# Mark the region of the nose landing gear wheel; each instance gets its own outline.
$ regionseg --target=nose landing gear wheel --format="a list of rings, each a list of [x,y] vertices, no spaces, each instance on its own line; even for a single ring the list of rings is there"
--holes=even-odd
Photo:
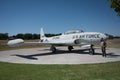
[[[73,48],[74,50],[73,46],[68,46],[68,50],[71,51],[72,51]]]
[[[51,49],[52,53],[55,53],[56,52],[56,48],[53,46],[51,46],[50,51]]]
[[[91,45],[89,50],[89,54],[90,54],[94,55],[95,53],[95,51],[93,47],[95,45]]]

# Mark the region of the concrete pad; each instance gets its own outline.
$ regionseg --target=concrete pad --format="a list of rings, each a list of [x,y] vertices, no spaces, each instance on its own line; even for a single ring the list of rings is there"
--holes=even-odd
[[[57,47],[57,49],[58,49],[56,53],[51,53],[51,51],[49,51],[49,47],[44,47],[46,48],[37,48],[21,49],[5,51],[0,51],[0,61],[3,62],[17,63],[34,64],[84,64],[103,63],[107,62],[120,61],[120,49],[110,48],[107,49],[107,57],[102,57],[101,49],[97,48],[95,50],[95,55],[89,55],[89,54],[88,50],[80,48],[81,47],[74,47],[74,50],[71,52],[70,53],[67,49],[67,47]]]

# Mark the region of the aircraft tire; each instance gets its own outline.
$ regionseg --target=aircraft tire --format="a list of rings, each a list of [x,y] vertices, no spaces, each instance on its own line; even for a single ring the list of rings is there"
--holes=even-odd
[[[68,50],[71,51],[72,51],[73,47],[74,46],[68,46]]]
[[[89,53],[90,55],[94,55],[95,54],[95,50],[92,48],[93,49],[89,49]]]
[[[52,53],[55,53],[56,52],[56,48],[53,46],[51,46],[50,51],[51,49]]]

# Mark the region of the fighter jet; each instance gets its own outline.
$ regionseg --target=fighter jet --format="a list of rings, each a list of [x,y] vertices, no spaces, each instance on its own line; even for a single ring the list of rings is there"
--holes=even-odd
[[[51,37],[46,37],[44,33],[43,28],[41,28],[40,31],[40,41],[36,42],[24,42],[24,40],[22,39],[17,39],[8,41],[7,45],[10,46],[15,46],[20,45],[24,43],[35,44],[46,44],[51,45],[50,49],[54,54],[56,51],[56,46],[68,46],[68,50],[71,51],[72,51],[73,47],[74,46],[87,47],[91,48],[89,49],[93,51],[91,52],[94,53],[93,45],[98,44],[99,44],[101,39],[107,39],[107,36],[105,34],[97,32],[85,32],[81,30],[73,30],[65,31],[67,32],[60,34],[62,35]]]

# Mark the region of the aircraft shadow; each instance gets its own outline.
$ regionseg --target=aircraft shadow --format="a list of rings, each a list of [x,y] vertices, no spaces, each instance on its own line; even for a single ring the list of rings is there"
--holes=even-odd
[[[38,60],[38,58],[33,57],[35,56],[29,55],[21,55],[15,54],[17,55],[13,55],[16,56],[27,59],[34,60]]]
[[[107,58],[115,58],[120,57],[120,55],[116,55],[116,54],[112,52],[107,54]]]
[[[39,56],[47,56],[52,55],[65,54],[75,53],[76,54],[89,54],[89,53],[88,49],[84,49],[80,50],[74,50],[70,52],[71,51],[63,50],[57,50],[56,53],[49,52],[43,53],[39,53],[31,55],[22,55],[16,54],[11,56],[18,56],[19,57],[28,59],[33,60],[37,60],[39,59],[34,57]],[[107,53],[107,57],[110,58],[120,57],[120,55],[116,55],[113,53]],[[102,57],[102,53],[96,53],[96,51],[94,55],[101,55]],[[91,53],[91,55],[92,55],[92,54]]]

